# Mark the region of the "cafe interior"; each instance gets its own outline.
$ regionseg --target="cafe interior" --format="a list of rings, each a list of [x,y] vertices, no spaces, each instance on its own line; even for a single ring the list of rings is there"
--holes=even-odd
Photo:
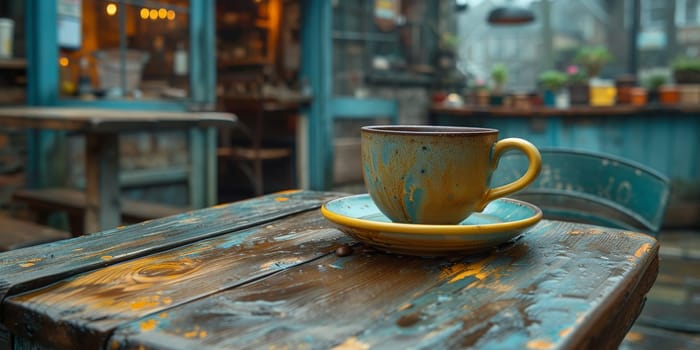
[[[442,125],[499,129],[499,138],[522,137],[542,152],[542,171],[532,187],[512,196],[540,205],[546,218],[585,219],[606,227],[619,223],[621,228],[650,235],[660,242],[658,275],[646,298],[643,310],[618,347],[622,349],[700,349],[700,0],[85,0],[0,0],[0,104],[3,108],[36,107],[157,113],[223,113],[234,120],[227,126],[137,127],[118,133],[118,194],[122,199],[122,226],[295,189],[364,194],[361,127],[369,125]],[[91,141],[81,131],[5,123],[0,112],[0,227],[0,251],[19,249],[95,232],[81,221],[86,211]],[[499,165],[493,180],[510,175]]]

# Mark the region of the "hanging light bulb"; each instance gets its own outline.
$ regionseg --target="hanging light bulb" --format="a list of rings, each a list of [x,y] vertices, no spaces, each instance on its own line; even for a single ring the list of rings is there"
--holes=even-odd
[[[112,16],[114,16],[117,12],[118,9],[116,4],[112,3],[110,3],[106,5],[106,11],[107,15]]]

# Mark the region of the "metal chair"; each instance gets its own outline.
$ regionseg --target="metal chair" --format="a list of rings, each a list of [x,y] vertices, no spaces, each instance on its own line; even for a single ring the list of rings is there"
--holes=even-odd
[[[659,231],[668,202],[671,182],[665,176],[645,166],[632,161],[606,154],[586,151],[558,149],[541,149],[542,159],[542,172],[535,182],[523,190],[511,196],[537,205],[542,209],[545,218],[566,220],[644,232],[654,235]],[[527,160],[523,154],[507,153],[501,157],[499,164],[492,177],[492,186],[508,183],[523,174],[527,166]]]

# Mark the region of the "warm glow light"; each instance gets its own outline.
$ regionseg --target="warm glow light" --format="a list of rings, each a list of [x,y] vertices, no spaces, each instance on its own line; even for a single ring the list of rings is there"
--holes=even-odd
[[[167,13],[167,19],[170,20],[174,20],[176,15],[175,11],[171,10],[168,10]]]
[[[62,67],[67,67],[69,64],[70,63],[68,58],[66,57],[60,57],[59,61],[59,65]]]
[[[160,8],[158,11],[158,17],[161,19],[165,19],[167,15],[167,10],[163,8]]]
[[[106,13],[110,16],[112,16],[116,14],[117,12],[117,5],[113,3],[109,3],[106,7]]]
[[[146,8],[141,8],[140,13],[140,17],[143,19],[148,19],[149,17],[149,10]]]
[[[158,18],[158,10],[154,9],[151,9],[149,13],[149,15],[150,19],[155,20]]]

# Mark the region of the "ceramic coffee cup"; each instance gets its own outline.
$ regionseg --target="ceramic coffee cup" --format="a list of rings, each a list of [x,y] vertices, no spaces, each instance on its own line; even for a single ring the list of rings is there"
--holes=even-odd
[[[435,126],[393,126],[366,126],[361,129],[361,150],[364,181],[370,196],[381,212],[394,222],[420,224],[457,224],[474,212],[481,212],[489,202],[522,189],[535,180],[541,169],[541,157],[536,147],[526,140],[515,138],[498,139],[498,130],[482,128]],[[497,166],[499,158],[505,151],[511,149],[522,151],[529,159],[529,168],[523,176],[509,184],[494,188],[489,187],[490,177]]]

